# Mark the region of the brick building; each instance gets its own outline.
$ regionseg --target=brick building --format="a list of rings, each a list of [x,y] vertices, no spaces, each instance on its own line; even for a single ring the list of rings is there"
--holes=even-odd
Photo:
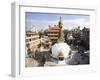
[[[55,26],[53,28],[50,24],[48,27],[48,33],[47,34],[49,38],[51,41],[51,42],[55,42],[53,43],[57,42],[60,32],[60,31],[63,27],[63,21],[61,20],[61,16],[60,19],[57,25],[53,25]]]

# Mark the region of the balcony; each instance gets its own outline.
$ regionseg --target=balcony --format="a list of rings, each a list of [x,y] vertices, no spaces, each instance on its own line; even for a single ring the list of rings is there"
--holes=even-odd
[[[28,39],[39,38],[41,36],[37,35],[36,36],[26,37],[26,39]]]
[[[35,43],[33,44],[40,43],[40,39],[35,40],[26,42],[26,44],[32,44]]]

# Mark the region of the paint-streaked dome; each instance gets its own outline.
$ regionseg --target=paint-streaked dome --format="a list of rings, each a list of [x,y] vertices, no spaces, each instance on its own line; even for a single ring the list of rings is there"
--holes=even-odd
[[[64,56],[65,59],[68,55],[70,50],[70,49],[69,45],[66,43],[56,43],[56,44],[52,46],[52,55],[56,56],[57,58],[61,52]]]

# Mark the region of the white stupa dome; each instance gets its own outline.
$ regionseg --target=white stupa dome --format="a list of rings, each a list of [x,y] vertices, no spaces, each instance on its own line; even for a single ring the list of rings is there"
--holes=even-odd
[[[60,52],[61,53],[64,55],[64,58],[67,58],[69,53],[70,49],[69,45],[66,43],[57,43],[53,45],[52,48],[52,55],[56,56],[57,58]]]

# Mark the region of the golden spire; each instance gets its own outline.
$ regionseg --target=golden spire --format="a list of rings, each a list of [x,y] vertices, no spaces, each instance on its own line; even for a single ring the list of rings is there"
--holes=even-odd
[[[60,15],[60,19],[58,23],[59,28],[62,29],[63,27],[63,22],[61,17]]]
[[[63,22],[61,16],[59,21],[58,24],[58,25],[60,29],[58,38],[58,42],[64,42],[64,34],[62,30],[63,26]]]

